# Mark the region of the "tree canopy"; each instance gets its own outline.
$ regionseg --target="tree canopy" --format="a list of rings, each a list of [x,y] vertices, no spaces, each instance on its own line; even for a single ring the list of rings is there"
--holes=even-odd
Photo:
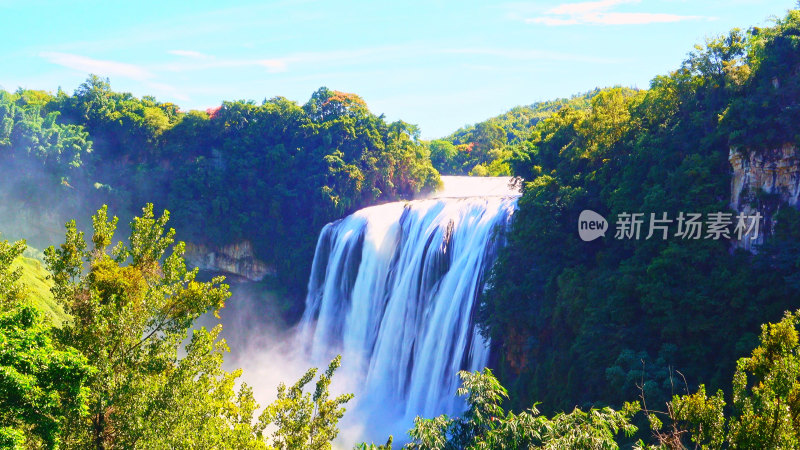
[[[252,101],[228,101],[210,111],[181,111],[176,105],[112,90],[109,81],[92,74],[71,96],[61,91],[54,95],[39,91],[0,92],[0,159],[9,169],[9,178],[1,182],[10,198],[35,210],[59,212],[64,222],[74,215],[90,215],[100,204],[108,204],[124,218],[132,218],[138,205],[153,201],[175,212],[173,219],[185,240],[214,248],[250,240],[258,258],[273,268],[279,285],[289,294],[303,291],[307,279],[316,236],[324,224],[362,207],[379,202],[408,198],[435,189],[440,183],[438,172],[431,165],[428,146],[420,140],[418,127],[402,121],[390,123],[371,112],[359,96],[320,87],[304,106],[278,96],[258,104]],[[37,239],[38,245],[48,245],[49,239]]]
[[[516,146],[510,165],[515,174],[525,179],[517,213],[482,300],[479,321],[498,355],[500,378],[523,403],[540,400],[545,411],[559,411],[576,405],[619,405],[636,395],[640,384],[651,399],[668,400],[672,392],[672,372],[679,369],[693,389],[702,381],[711,389],[722,388],[734,369],[733,361],[755,345],[759,324],[776,319],[800,302],[796,273],[800,259],[796,231],[789,231],[796,222],[797,209],[780,199],[780,193],[754,195],[754,207],[775,223],[775,230],[755,255],[732,246],[730,241],[706,239],[615,239],[611,233],[593,242],[582,242],[574,230],[580,213],[588,208],[611,220],[623,213],[653,213],[675,218],[682,213],[731,213],[731,151],[764,152],[782,145],[799,145],[792,129],[765,128],[764,123],[782,124],[797,104],[797,96],[785,96],[767,80],[782,79],[791,93],[797,63],[774,65],[776,56],[791,46],[800,27],[795,10],[770,29],[734,30],[697,47],[674,73],[654,78],[646,92],[616,87],[595,92],[587,106],[578,98],[536,124],[527,140]],[[743,105],[751,101],[772,106],[766,95],[781,96],[782,110],[750,109]],[[742,141],[742,136],[756,136],[764,132],[775,133],[771,140]],[[741,122],[735,114],[744,114],[753,121]]]

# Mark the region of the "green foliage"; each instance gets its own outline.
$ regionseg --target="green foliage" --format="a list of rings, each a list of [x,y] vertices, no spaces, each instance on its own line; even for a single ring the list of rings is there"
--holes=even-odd
[[[119,417],[119,421],[131,421],[138,426],[133,442],[137,448],[217,448],[221,449],[268,448],[259,435],[265,426],[255,421],[255,413],[258,407],[250,387],[243,383],[235,389],[242,370],[227,372],[222,369],[223,355],[229,350],[224,341],[217,338],[222,328],[220,324],[211,330],[201,328],[193,331],[191,340],[185,347],[186,356],[177,361],[171,369],[158,374],[152,374],[147,383],[140,383],[141,392],[149,401],[139,402],[128,409],[125,417]],[[124,422],[125,428],[134,428]]]
[[[535,406],[517,414],[504,411],[500,404],[509,396],[488,368],[480,372],[459,372],[463,384],[458,391],[458,395],[467,397],[467,411],[459,418],[450,418],[444,415],[431,419],[416,418],[414,427],[409,433],[413,440],[406,448],[431,450],[508,448],[513,449],[541,448],[554,449],[558,448],[597,449],[618,448],[614,438],[620,431],[630,437],[637,429],[629,420],[638,410],[638,404],[626,404],[624,410],[616,411],[610,408],[594,409],[585,412],[577,408],[568,414],[560,413],[550,418],[541,415]]]
[[[393,438],[394,437],[390,436],[385,444],[381,445],[376,445],[373,443],[368,444],[364,443],[358,444],[354,447],[357,450],[392,450]]]
[[[74,349],[60,350],[53,340],[53,330],[43,314],[24,301],[25,289],[19,281],[22,274],[22,268],[12,269],[13,262],[23,252],[24,242],[10,244],[3,240],[0,244],[0,448],[31,448],[35,447],[56,448],[61,444],[67,417],[85,415],[87,411],[87,380],[93,372],[86,359]]]
[[[329,385],[341,358],[336,358],[317,382],[313,394],[302,392],[317,370],[312,369],[288,391],[282,384],[277,401],[256,417],[259,407],[249,386],[243,383],[236,389],[241,370],[229,372],[222,369],[223,355],[229,350],[224,340],[219,339],[221,324],[210,330],[203,328],[193,330],[189,344],[181,346],[196,317],[208,311],[218,312],[230,294],[222,276],[205,283],[196,280],[198,269],[188,271],[182,256],[186,245],[174,242],[175,230],[166,228],[170,213],[156,217],[150,203],[132,220],[130,238],[113,245],[118,218],[109,218],[105,205],[92,217],[93,231],[90,246],[73,220],[66,224],[66,241],[62,245],[45,249],[45,260],[53,278],[53,294],[71,317],[57,333],[58,341],[77,359],[93,366],[81,379],[89,389],[73,396],[82,408],[70,411],[57,421],[64,445],[70,448],[169,448],[180,447],[233,449],[248,448],[306,448],[329,449],[338,432],[337,425],[352,394],[330,398]],[[0,251],[0,274],[22,250],[6,245]],[[19,295],[17,287],[2,282],[15,297]],[[269,426],[276,429],[271,439],[264,435]],[[19,357],[21,351],[12,347],[11,354]],[[19,277],[17,272],[0,279]]]
[[[703,385],[695,394],[674,397],[671,404],[675,420],[686,425],[690,434],[691,441],[705,448],[719,448],[724,445],[730,448],[796,448],[800,443],[800,350],[797,326],[800,319],[800,312],[787,313],[779,323],[762,325],[759,345],[750,356],[739,360],[733,377],[732,408],[726,411],[722,390],[709,398]]]
[[[288,390],[282,383],[278,389],[278,398],[258,415],[259,405],[254,399],[252,388],[243,383],[235,389],[241,370],[226,372],[221,368],[224,353],[229,350],[223,340],[217,340],[221,329],[219,325],[210,331],[203,328],[194,331],[191,341],[186,348],[186,356],[179,361],[174,372],[164,376],[161,382],[151,386],[151,394],[155,401],[137,412],[136,420],[148,423],[142,434],[135,442],[137,447],[146,448],[182,447],[226,449],[330,449],[332,440],[338,435],[338,422],[346,410],[342,406],[352,398],[352,394],[347,394],[331,399],[329,393],[331,379],[340,361],[338,357],[332,361],[325,373],[318,378],[313,393],[304,392],[304,388],[314,377],[317,369],[311,369]],[[268,430],[275,430],[268,436]]]
[[[174,223],[183,231],[181,238],[214,248],[247,240],[252,242],[257,258],[276,268],[278,282],[289,292],[303,292],[313,254],[313,238],[325,224],[359,208],[379,202],[407,198],[436,188],[441,180],[430,162],[428,145],[420,141],[417,127],[402,121],[389,123],[370,112],[361,97],[321,87],[304,106],[277,96],[258,105],[251,101],[230,101],[208,112],[181,112],[176,105],[112,90],[108,80],[92,75],[71,96],[59,91],[55,96],[38,91],[0,92],[0,160],[10,168],[11,180],[1,180],[11,199],[25,203],[38,210],[62,212],[63,220],[76,214],[92,214],[97,205],[110,204],[123,218],[133,218],[136,206],[155,200],[175,212]]]
[[[456,173],[460,170],[460,164],[457,164],[455,160],[457,154],[457,150],[453,143],[447,140],[433,140],[427,145],[429,146],[430,158],[433,165],[438,171],[445,174]]]
[[[0,394],[0,445],[9,445],[9,440],[15,444],[11,446],[29,447],[38,442],[46,448],[57,448],[61,440],[61,435],[67,432],[65,425],[68,416],[83,416],[87,411],[87,381],[92,371],[85,358],[75,350],[58,350],[52,339],[52,330],[42,314],[34,306],[23,305],[0,312]]]
[[[536,103],[532,105],[513,108],[506,113],[476,124],[461,128],[446,138],[432,141],[428,144],[434,168],[443,174],[481,176],[508,176],[512,174],[510,165],[514,148],[530,137],[536,125],[568,104],[575,108],[583,109],[588,107],[588,102],[599,90],[595,90],[587,93],[575,96],[570,99],[560,99]]]
[[[356,209],[380,201],[410,197],[422,191],[430,191],[438,185],[439,177],[431,166],[426,147],[419,141],[417,128],[401,121],[388,124],[381,118],[370,113],[361,99],[354,95],[320,88],[306,105],[301,106],[282,98],[271,99],[259,106],[244,102],[226,102],[208,118],[192,116],[192,126],[205,136],[210,145],[198,150],[198,154],[186,155],[175,176],[169,180],[169,204],[177,213],[176,221],[182,228],[193,231],[189,238],[223,245],[247,239],[252,241],[259,257],[275,265],[280,279],[291,290],[302,292],[307,280],[314,242],[307,236],[316,236],[324,224]],[[179,124],[164,135],[165,147],[191,148],[195,136],[184,125],[186,115]]]
[[[184,243],[175,243],[170,254],[165,254],[173,242],[174,230],[164,231],[169,212],[156,219],[150,203],[143,210],[142,216],[133,220],[128,245],[120,242],[109,253],[108,246],[113,239],[118,218],[108,219],[106,207],[101,208],[93,218],[92,249],[88,248],[82,232],[78,232],[74,221],[67,223],[66,242],[59,247],[48,247],[45,252],[45,261],[54,278],[53,295],[71,317],[58,333],[61,343],[79,350],[97,370],[90,380],[89,418],[74,417],[69,429],[71,445],[103,447],[114,445],[130,446],[148,434],[152,422],[143,420],[155,402],[165,402],[152,392],[183,373],[173,369],[178,361],[178,349],[194,319],[204,312],[221,308],[229,294],[220,276],[206,283],[196,281],[197,270],[188,271],[182,258]]]
[[[63,309],[55,300],[51,291],[53,283],[49,278],[49,274],[41,262],[37,259],[27,256],[24,254],[14,259],[13,268],[19,268],[21,272],[20,283],[26,287],[28,297],[31,303],[47,315],[52,321],[54,325],[58,326],[68,318]]]
[[[20,91],[14,95],[0,90],[0,157],[2,161],[7,162],[22,158],[30,158],[53,173],[59,179],[72,176],[81,165],[84,157],[92,151],[92,145],[87,132],[80,126],[61,123],[58,119],[60,113],[56,111],[43,114],[43,106],[50,100],[49,95],[36,91]]]
[[[88,79],[77,88],[73,96],[59,96],[47,107],[53,110],[62,111],[67,120],[84,125],[97,143],[95,158],[109,162],[115,160],[117,156],[124,155],[128,158],[138,161],[157,156],[159,136],[176,122],[179,116],[177,106],[170,103],[159,103],[153,97],[134,98],[131,94],[113,92],[110,87],[109,80],[91,74]]]
[[[259,418],[260,422],[274,424],[278,429],[273,433],[272,445],[278,449],[331,449],[331,442],[338,434],[337,424],[345,411],[343,405],[353,398],[353,394],[344,394],[331,399],[329,393],[329,388],[333,374],[340,365],[341,357],[337,356],[330,364],[324,374],[319,377],[313,393],[303,392],[304,388],[315,377],[316,369],[311,369],[304,374],[299,381],[289,388],[282,384],[278,385],[278,399],[266,408]]]
[[[25,248],[25,242],[21,241],[11,244],[5,239],[0,242],[0,306],[5,310],[16,306],[22,299],[24,295],[24,286],[19,281],[22,275],[22,269],[13,267],[13,262],[21,255]]]
[[[756,99],[750,87],[766,69],[760,58],[781,50],[773,33],[794,35],[795,11],[773,29],[760,31],[756,39],[734,30],[697,48],[673,74],[654,78],[648,91],[615,88],[598,91],[588,100],[589,106],[568,103],[535,126],[528,140],[514,147],[510,164],[514,174],[525,179],[517,213],[482,300],[479,317],[485,334],[491,338],[500,363],[499,378],[512,389],[512,407],[521,408],[536,398],[552,412],[576,405],[620,404],[638,394],[640,386],[652,401],[667,401],[672,395],[671,373],[676,369],[686,374],[693,390],[701,379],[713,390],[722,387],[735,366],[731,363],[754,346],[758,325],[773,319],[800,301],[800,241],[794,228],[797,213],[790,205],[776,205],[776,232],[756,255],[733,250],[726,240],[645,239],[647,229],[639,240],[613,239],[614,218],[623,212],[665,213],[674,220],[679,213],[729,211],[730,185],[729,151],[739,138],[726,123],[742,99]],[[580,241],[574,229],[579,213],[588,208],[608,218],[612,229],[606,237],[590,243]],[[780,79],[797,79],[787,66],[780,66]],[[778,120],[775,114],[764,111],[759,120]],[[781,143],[792,143],[791,136],[781,135]]]
[[[763,151],[775,149],[787,144],[800,144],[800,137],[796,125],[800,119],[800,83],[797,76],[797,70],[800,63],[800,10],[792,10],[772,27],[751,29],[747,36],[738,36],[743,47],[746,40],[748,65],[726,64],[719,68],[726,78],[741,86],[730,105],[724,112],[722,124],[731,137],[731,143],[742,151]]]

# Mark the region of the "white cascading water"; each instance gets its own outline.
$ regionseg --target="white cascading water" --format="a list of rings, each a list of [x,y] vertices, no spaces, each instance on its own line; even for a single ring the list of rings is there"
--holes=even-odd
[[[509,178],[478,179],[465,177],[444,177],[445,189],[434,198],[369,207],[324,227],[318,240],[300,332],[314,361],[323,361],[341,353],[344,367],[355,380],[358,409],[370,416],[394,417],[407,425],[414,416],[432,417],[441,413],[454,414],[463,409],[463,401],[454,395],[459,384],[458,370],[481,370],[489,359],[488,343],[480,335],[474,321],[477,301],[501,240],[496,230],[506,227],[515,209],[518,193],[508,186]]]

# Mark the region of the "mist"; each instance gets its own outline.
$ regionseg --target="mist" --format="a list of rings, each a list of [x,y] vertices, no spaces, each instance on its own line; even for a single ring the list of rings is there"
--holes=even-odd
[[[309,338],[303,335],[298,326],[287,324],[282,315],[282,305],[288,301],[262,283],[229,276],[226,281],[231,287],[232,294],[219,314],[219,320],[210,312],[198,318],[193,328],[205,327],[210,328],[221,323],[223,327],[220,337],[224,339],[230,348],[230,353],[225,355],[223,367],[228,371],[244,369],[240,380],[253,388],[255,398],[262,409],[276,400],[279,383],[290,386],[311,368],[318,368],[317,374],[324,372],[331,359],[338,354],[335,349],[317,358],[312,358],[309,349]],[[342,364],[333,377],[330,389],[331,397],[353,392],[356,396],[345,405],[346,412],[339,423],[339,434],[334,443],[334,449],[351,449],[356,443],[373,441],[382,444],[392,435],[395,443],[401,443],[408,440],[407,431],[413,424],[408,418],[386,415],[387,408],[372,404],[362,394],[365,360],[351,356],[342,358]],[[200,278],[207,279],[217,273],[201,272]],[[313,389],[316,378],[308,385],[306,390]]]

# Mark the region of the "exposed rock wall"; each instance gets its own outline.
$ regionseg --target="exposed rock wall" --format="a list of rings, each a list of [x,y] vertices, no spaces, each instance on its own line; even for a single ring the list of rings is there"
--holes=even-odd
[[[188,264],[204,270],[220,271],[239,276],[252,281],[259,281],[267,275],[273,275],[275,269],[255,257],[251,243],[247,240],[237,243],[217,248],[213,248],[205,245],[198,245],[187,242],[185,258]]]
[[[783,202],[795,207],[800,206],[800,150],[795,146],[787,144],[780,148],[767,151],[741,151],[737,149],[731,149],[729,158],[733,171],[731,186],[731,207],[737,211],[752,215],[758,210],[765,218],[758,239],[752,242],[747,238],[739,245],[750,250],[752,245],[763,243],[764,235],[771,232],[774,227],[772,217]],[[762,194],[773,194],[766,197]]]

